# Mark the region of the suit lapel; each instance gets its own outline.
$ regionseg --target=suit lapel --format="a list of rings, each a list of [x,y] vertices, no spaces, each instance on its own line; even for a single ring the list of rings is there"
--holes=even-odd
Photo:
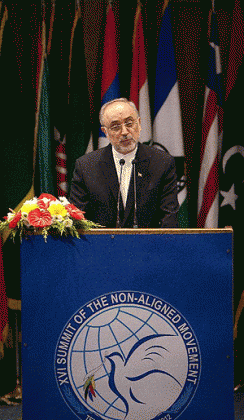
[[[108,192],[110,191],[114,197],[116,203],[117,203],[118,191],[118,187],[119,187],[117,174],[112,154],[112,148],[110,143],[108,146],[104,148],[103,153],[99,162],[103,178],[101,181],[102,182],[108,187]]]

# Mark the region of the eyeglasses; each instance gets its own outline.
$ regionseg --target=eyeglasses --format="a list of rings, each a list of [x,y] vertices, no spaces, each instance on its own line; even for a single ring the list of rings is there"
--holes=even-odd
[[[116,134],[122,131],[122,127],[123,125],[129,130],[134,128],[138,121],[138,119],[136,120],[132,119],[132,120],[127,121],[123,123],[111,125],[112,126],[106,128],[112,132],[112,133],[116,133]]]

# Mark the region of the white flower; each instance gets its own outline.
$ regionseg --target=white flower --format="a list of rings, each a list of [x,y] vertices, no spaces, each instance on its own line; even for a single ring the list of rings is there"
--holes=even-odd
[[[50,199],[49,199],[45,197],[41,199],[45,204],[48,203],[49,203]]]
[[[26,205],[27,204],[31,204],[29,205],[33,204],[37,204],[38,199],[36,198],[38,197],[34,197],[34,198],[30,200],[27,200],[23,203]]]
[[[7,221],[11,221],[15,215],[15,213],[11,213],[13,212],[9,213],[11,212],[7,213]]]
[[[62,196],[58,198],[60,199],[59,200],[63,206],[65,206],[71,203],[67,200],[67,198],[63,196]]]
[[[62,222],[63,220],[63,216],[59,215],[53,215],[52,218],[53,222]]]
[[[63,221],[65,222],[63,223],[65,227],[71,227],[73,225],[73,221],[69,218],[67,218]]]
[[[27,218],[22,220],[24,221],[23,222],[24,224],[27,228],[31,226],[32,225],[28,222]]]

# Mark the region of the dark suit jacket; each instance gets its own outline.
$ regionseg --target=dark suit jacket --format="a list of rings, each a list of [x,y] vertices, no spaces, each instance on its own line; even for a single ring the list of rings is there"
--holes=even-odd
[[[177,217],[178,210],[177,191],[177,179],[174,160],[172,156],[164,151],[139,143],[136,158],[136,193],[138,228],[170,228],[178,226]],[[70,202],[85,212],[86,218],[109,228],[115,228],[116,224],[118,190],[119,186],[116,170],[113,158],[111,145],[108,146],[81,157],[77,159],[71,185],[70,198]],[[127,201],[125,210],[121,199],[120,206],[121,211],[120,213],[121,227],[133,227],[134,202],[133,183],[133,178],[130,183]]]

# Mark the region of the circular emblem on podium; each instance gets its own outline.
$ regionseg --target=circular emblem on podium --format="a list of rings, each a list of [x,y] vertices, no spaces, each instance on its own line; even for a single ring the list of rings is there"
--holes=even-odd
[[[58,340],[55,356],[55,373],[58,387],[65,402],[77,417],[85,420],[160,420],[177,419],[187,407],[194,396],[200,379],[201,361],[200,349],[194,332],[189,323],[176,308],[159,298],[142,292],[120,291],[98,297],[78,309],[65,326]]]

